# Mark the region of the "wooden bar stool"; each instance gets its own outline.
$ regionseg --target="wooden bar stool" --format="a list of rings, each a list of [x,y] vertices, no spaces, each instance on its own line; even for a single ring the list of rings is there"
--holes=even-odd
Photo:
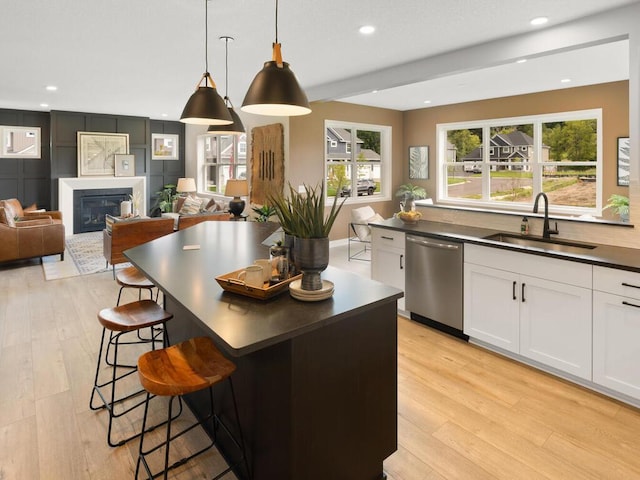
[[[98,314],[98,319],[103,328],[93,387],[90,399],[90,406],[91,410],[107,409],[109,416],[107,439],[109,445],[113,447],[119,446],[141,434],[137,433],[127,438],[115,442],[112,438],[112,430],[113,420],[144,404],[145,400],[123,407],[121,411],[116,412],[116,406],[146,391],[138,387],[131,393],[125,394],[120,396],[116,395],[116,387],[119,382],[137,371],[137,365],[118,364],[118,349],[120,345],[151,344],[151,348],[155,350],[155,343],[162,341],[164,346],[168,346],[168,340],[165,325],[173,316],[152,300],[140,300],[131,303],[101,310]],[[109,333],[108,345],[113,346],[113,363],[107,362],[108,353],[105,353],[105,361],[112,369],[111,378],[103,383],[99,382],[102,355],[107,329]],[[151,332],[151,340],[121,341],[121,337],[126,333],[137,332],[145,328],[149,328]],[[102,402],[99,406],[94,406],[95,393],[99,396]],[[106,393],[101,390],[107,388],[111,391]],[[163,340],[157,339],[162,332]]]
[[[116,274],[116,281],[120,288],[116,305],[119,305],[123,289],[128,288],[137,288],[139,291],[138,300],[141,300],[142,290],[148,290],[150,295],[149,299],[153,299],[153,289],[157,287],[148,279],[134,266],[131,266],[120,270]],[[157,293],[156,295],[156,301],[157,299]]]
[[[243,462],[250,479],[251,476],[246,454],[231,375],[236,369],[235,364],[225,358],[209,337],[197,337],[163,349],[146,352],[138,358],[138,372],[141,384],[147,392],[147,399],[145,407],[138,459],[135,476],[136,480],[142,463],[149,479],[162,476],[167,479],[168,471],[207,451],[216,444],[219,427],[223,429],[238,449],[240,457],[236,462],[215,476],[212,480],[219,479]],[[171,432],[172,410],[173,401],[176,396],[180,399],[182,395],[202,390],[208,388],[211,407],[210,414],[174,435]],[[204,426],[208,421],[212,421],[213,431],[210,444],[186,458],[182,458],[169,466],[169,458],[170,442],[200,425]],[[145,450],[144,445],[145,432],[150,398],[154,396],[169,396],[165,441]],[[215,411],[213,386],[227,379],[232,398],[238,435],[238,440]],[[146,456],[164,447],[164,470],[152,474]]]

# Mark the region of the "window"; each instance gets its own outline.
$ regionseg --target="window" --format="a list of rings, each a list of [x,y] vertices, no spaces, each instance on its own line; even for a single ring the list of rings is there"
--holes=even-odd
[[[325,125],[326,138],[325,163],[326,197],[332,197],[336,196],[351,197],[366,196],[368,201],[375,199],[389,200],[391,196],[390,164],[391,160],[391,127],[334,121],[326,120]]]
[[[205,192],[224,194],[227,180],[232,179],[246,179],[247,175],[246,162],[246,134],[236,135],[214,135],[206,134],[198,137],[198,156],[202,174],[199,188]]]
[[[602,212],[602,109],[552,114],[437,125],[438,173],[437,196],[439,202],[477,208],[502,209],[531,212],[535,196],[542,191],[549,196],[550,210],[557,214],[588,215],[600,216]],[[450,161],[447,154],[452,145],[457,151],[456,161]],[[492,156],[493,146],[499,146],[499,156]],[[482,148],[485,142],[489,143],[489,149]]]

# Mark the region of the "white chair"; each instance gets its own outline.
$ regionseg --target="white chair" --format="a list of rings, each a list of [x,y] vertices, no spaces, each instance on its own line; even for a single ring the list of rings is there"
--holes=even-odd
[[[351,221],[349,224],[348,251],[348,260],[356,259],[357,260],[370,261],[370,257],[365,254],[370,251],[371,239],[371,229],[367,223],[384,219],[369,206],[365,206],[351,210]],[[361,244],[365,247],[352,254],[352,243],[357,243]]]

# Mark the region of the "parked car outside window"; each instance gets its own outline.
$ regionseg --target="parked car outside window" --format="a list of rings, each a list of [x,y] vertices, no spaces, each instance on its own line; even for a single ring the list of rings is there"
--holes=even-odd
[[[365,195],[363,194],[371,195],[375,192],[376,186],[375,181],[368,179],[357,179],[357,194],[360,195]],[[342,187],[340,194],[341,197],[351,196],[351,185],[347,185]]]

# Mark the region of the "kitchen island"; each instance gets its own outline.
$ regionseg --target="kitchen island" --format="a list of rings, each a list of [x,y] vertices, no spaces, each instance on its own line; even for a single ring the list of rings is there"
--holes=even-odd
[[[400,290],[330,267],[321,275],[336,285],[332,299],[311,303],[296,301],[287,292],[265,302],[223,291],[215,280],[216,276],[243,268],[257,259],[268,257],[268,248],[261,243],[277,228],[275,224],[247,222],[205,222],[126,251],[127,258],[163,291],[166,309],[175,315],[167,327],[171,344],[202,334],[210,336],[238,368],[233,377],[245,441],[254,479],[354,479],[371,480],[384,478],[382,463],[397,448],[397,352],[396,301],[403,295]],[[206,403],[199,394],[187,398],[190,407],[198,416],[206,410]],[[220,439],[222,455],[233,457],[234,450],[224,437]],[[225,411],[229,408],[227,391],[219,389],[216,393]],[[245,471],[235,471],[238,478],[248,478]],[[184,250],[186,245],[199,245],[197,249]]]

